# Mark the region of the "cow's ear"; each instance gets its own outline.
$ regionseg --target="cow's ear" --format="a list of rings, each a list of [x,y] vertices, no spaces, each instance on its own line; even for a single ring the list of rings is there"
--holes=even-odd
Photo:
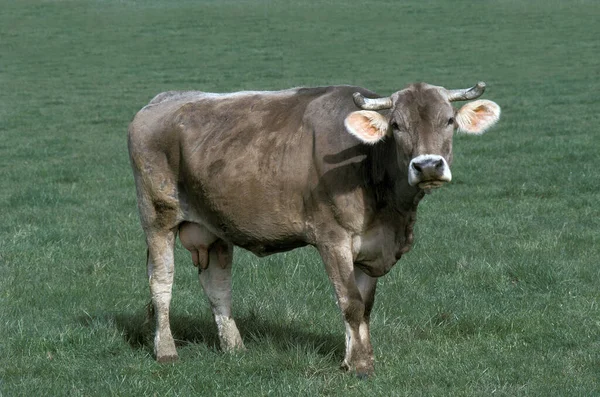
[[[363,142],[369,144],[374,144],[384,138],[388,134],[389,128],[388,120],[380,114],[374,111],[360,110],[362,111],[354,111],[347,116],[344,123],[348,132],[356,137]]]
[[[459,131],[471,134],[481,134],[494,125],[499,119],[501,111],[500,107],[495,102],[487,100],[476,100],[463,105],[458,111],[455,118]]]

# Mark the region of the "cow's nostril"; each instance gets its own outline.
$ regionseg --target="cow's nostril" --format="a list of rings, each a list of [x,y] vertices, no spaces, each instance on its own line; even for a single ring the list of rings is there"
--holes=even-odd
[[[446,182],[451,182],[451,174],[449,166],[441,155],[419,155],[411,160],[408,167],[408,173],[409,185],[414,186],[418,186],[422,189],[429,189],[440,186]]]

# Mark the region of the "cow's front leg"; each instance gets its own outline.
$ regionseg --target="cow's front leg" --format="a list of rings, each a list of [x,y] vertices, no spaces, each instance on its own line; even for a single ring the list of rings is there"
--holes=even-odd
[[[340,245],[319,247],[328,275],[334,287],[338,305],[343,315],[346,328],[346,352],[342,365],[343,369],[355,371],[358,376],[368,376],[374,373],[373,352],[369,332],[369,315],[372,307],[375,290],[375,281],[354,267],[350,245]]]
[[[174,272],[174,242],[175,234],[172,230],[167,232],[153,233],[148,233],[147,237],[148,249],[147,267],[152,300],[155,315],[156,327],[154,343],[154,351],[157,362],[169,362],[177,360],[178,356],[170,327],[169,314]]]

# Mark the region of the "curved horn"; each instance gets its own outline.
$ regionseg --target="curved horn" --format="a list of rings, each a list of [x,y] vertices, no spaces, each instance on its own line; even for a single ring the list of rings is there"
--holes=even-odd
[[[373,99],[369,98],[365,98],[360,92],[354,92],[353,96],[355,104],[362,109],[367,110],[375,110],[388,109],[392,108],[392,101],[391,97],[381,98],[375,98]]]
[[[447,96],[449,101],[458,101],[469,100],[477,98],[483,94],[485,90],[486,84],[483,82],[479,82],[474,86],[467,89],[447,90]]]

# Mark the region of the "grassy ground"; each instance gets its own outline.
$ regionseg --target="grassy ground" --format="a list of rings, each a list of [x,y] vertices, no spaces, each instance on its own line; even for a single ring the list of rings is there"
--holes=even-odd
[[[26,1],[0,3],[0,396],[215,395],[474,395],[600,396],[600,186],[598,112],[600,85],[600,4],[596,1],[353,1],[101,1]],[[234,282],[235,313],[249,351],[233,355],[220,354],[215,328],[187,254],[179,247],[172,322],[181,360],[173,365],[158,365],[151,358],[152,327],[145,323],[145,307],[149,297],[145,272],[145,246],[139,225],[125,139],[127,125],[134,113],[158,92],[173,89],[224,91],[285,88],[298,85],[359,84],[386,95],[418,80],[454,88],[470,86],[481,79],[489,83],[486,96],[503,106],[500,125],[483,137],[456,137],[452,184],[421,203],[414,248],[381,283],[372,321],[377,377],[364,382],[337,370],[343,355],[343,326],[319,258],[311,248],[260,259],[238,249],[235,261]]]

